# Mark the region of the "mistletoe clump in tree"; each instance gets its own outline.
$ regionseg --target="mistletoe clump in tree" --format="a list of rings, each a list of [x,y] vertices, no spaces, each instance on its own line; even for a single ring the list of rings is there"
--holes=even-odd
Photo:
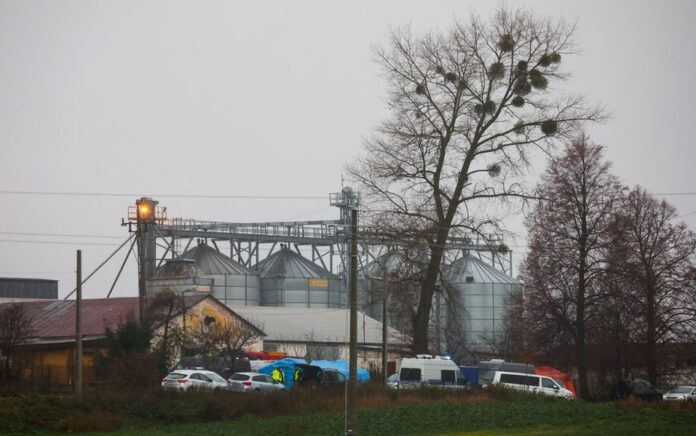
[[[499,221],[485,210],[492,200],[526,196],[526,188],[518,181],[527,165],[529,152],[537,148],[549,148],[560,138],[572,137],[583,122],[602,119],[601,109],[588,107],[582,97],[565,95],[559,91],[567,76],[562,70],[562,59],[576,50],[573,40],[574,29],[561,20],[541,19],[529,11],[501,9],[487,22],[475,16],[465,23],[457,23],[447,31],[414,36],[409,28],[393,32],[388,46],[376,49],[376,55],[389,85],[388,117],[365,143],[365,155],[347,169],[366,197],[368,218],[372,223],[398,238],[427,243],[429,257],[421,284],[414,327],[414,352],[428,352],[428,327],[432,303],[447,238],[454,232],[469,231],[484,232],[497,226]]]

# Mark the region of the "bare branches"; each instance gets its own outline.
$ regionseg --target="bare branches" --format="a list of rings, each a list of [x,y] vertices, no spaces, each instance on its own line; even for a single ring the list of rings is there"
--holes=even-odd
[[[367,215],[369,220],[383,227],[391,226],[393,233],[417,237],[429,244],[431,257],[422,286],[415,339],[417,352],[427,352],[427,321],[444,245],[450,231],[466,227],[480,228],[482,223],[496,227],[495,219],[471,214],[469,204],[476,201],[482,207],[505,200],[534,198],[519,179],[524,175],[530,151],[539,148],[547,150],[560,140],[575,135],[583,122],[601,120],[604,115],[599,108],[588,107],[583,98],[564,95],[559,89],[568,76],[562,69],[562,58],[577,51],[573,38],[574,28],[561,20],[541,19],[525,9],[510,10],[502,8],[488,22],[474,16],[466,22],[457,22],[450,30],[415,36],[409,27],[393,31],[388,47],[374,50],[389,86],[388,104],[389,116],[365,143],[366,155],[347,170],[369,200]]]
[[[17,362],[13,362],[14,353],[17,347],[31,334],[32,324],[32,318],[27,311],[25,306],[19,303],[8,303],[6,304],[0,304],[0,375],[3,380],[10,376],[12,371],[13,365]]]

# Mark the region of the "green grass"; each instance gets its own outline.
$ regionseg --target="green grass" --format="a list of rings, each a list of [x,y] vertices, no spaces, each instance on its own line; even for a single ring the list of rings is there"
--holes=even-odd
[[[341,390],[317,390],[297,390],[277,395],[247,395],[224,392],[195,392],[179,393],[156,390],[132,392],[119,390],[90,392],[83,400],[67,395],[19,395],[0,397],[0,434],[32,433],[37,434],[55,434],[61,432],[127,435],[324,435],[342,434],[344,429],[343,394]],[[364,387],[360,392],[359,434],[381,436],[419,434],[432,435],[451,435],[472,434],[477,436],[507,434],[555,435],[570,434],[604,435],[665,434],[696,434],[696,404],[652,404],[633,401],[618,403],[586,403],[518,393],[504,390],[470,391],[417,390],[407,391],[389,391],[378,385]]]
[[[474,435],[478,436],[501,435],[581,435],[692,434],[696,431],[696,415],[692,412],[643,409],[635,410],[624,410],[611,403],[590,404],[561,401],[538,401],[521,400],[491,403],[465,404],[432,404],[364,410],[359,413],[359,434],[380,436],[421,434],[430,435]],[[260,417],[247,416],[231,422],[222,422],[161,426],[146,428],[127,428],[116,433],[122,435],[250,435],[338,435],[343,433],[344,415],[340,413],[323,413],[298,416]]]

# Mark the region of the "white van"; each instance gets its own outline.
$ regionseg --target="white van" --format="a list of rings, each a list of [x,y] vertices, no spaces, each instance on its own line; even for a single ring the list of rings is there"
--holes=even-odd
[[[509,372],[500,371],[496,371],[493,376],[492,383],[516,390],[541,393],[546,395],[563,397],[569,399],[574,399],[573,393],[564,387],[563,384],[547,376]]]
[[[458,366],[451,359],[439,357],[433,357],[429,355],[419,355],[414,358],[405,358],[401,361],[398,386],[402,388],[411,388],[423,385],[430,386],[438,386],[452,388],[463,388],[467,386],[467,380],[462,375]]]

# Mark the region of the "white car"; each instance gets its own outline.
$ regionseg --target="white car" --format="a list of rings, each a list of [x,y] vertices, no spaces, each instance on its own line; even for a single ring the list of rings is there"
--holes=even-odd
[[[677,386],[673,388],[662,396],[665,401],[688,401],[686,400],[696,401],[696,386],[688,385],[690,386]]]
[[[186,390],[193,389],[219,390],[228,389],[228,384],[226,380],[215,372],[201,369],[187,369],[183,370],[176,370],[168,374],[162,381],[161,386],[168,389]]]
[[[560,383],[549,377],[540,375],[521,373],[495,371],[493,376],[492,383],[512,389],[530,392],[534,392],[552,396],[557,396],[572,400],[574,397],[573,393],[567,389]]]
[[[268,375],[251,372],[240,372],[232,375],[228,380],[230,390],[238,392],[275,392],[282,391],[286,388],[283,384],[273,379]]]

